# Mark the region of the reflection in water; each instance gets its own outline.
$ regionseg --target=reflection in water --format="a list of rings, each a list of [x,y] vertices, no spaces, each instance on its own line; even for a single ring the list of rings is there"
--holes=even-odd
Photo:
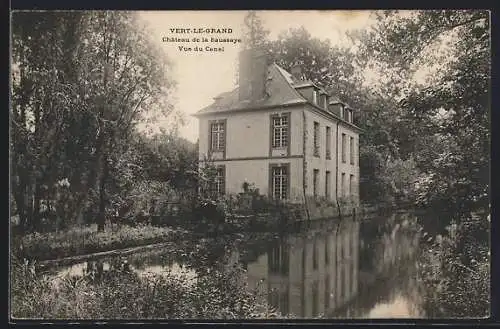
[[[260,256],[256,261],[248,265],[248,280],[251,287],[256,285],[259,280],[263,279],[268,282],[269,303],[283,314],[290,314],[301,317],[317,317],[341,306],[349,302],[357,293],[358,240],[359,222],[345,221],[338,230],[334,227],[329,230],[308,231],[308,236],[289,236],[270,247],[269,252]]]
[[[346,318],[423,317],[417,307],[419,303],[414,254],[417,250],[419,237],[414,226],[415,218],[407,213],[399,213],[383,218],[366,220],[362,222],[346,219],[338,223],[334,221],[320,221],[303,232],[285,235],[271,243],[265,251],[261,242],[249,247],[231,248],[225,238],[204,239],[202,247],[196,247],[204,252],[198,266],[187,268],[180,265],[190,263],[184,258],[178,258],[161,250],[126,256],[127,263],[131,270],[141,275],[152,272],[159,274],[168,272],[195,278],[195,269],[206,268],[216,259],[215,254],[225,258],[229,265],[242,261],[244,255],[252,255],[252,261],[243,264],[247,271],[247,281],[250,288],[256,289],[260,297],[284,315],[307,318],[317,317]],[[59,271],[58,274],[82,275],[86,271],[102,272],[123,265],[124,258],[116,257],[107,260],[81,263]],[[183,250],[184,255],[195,251]]]
[[[267,282],[268,302],[282,314],[308,318],[321,316],[346,318],[401,317],[419,317],[414,305],[417,288],[414,268],[415,262],[412,257],[418,246],[418,238],[407,214],[396,214],[382,222],[375,221],[364,224],[350,220],[346,220],[329,229],[320,228],[308,231],[306,235],[292,235],[282,239],[270,247],[267,253],[260,255],[256,261],[248,265],[248,279],[250,287],[256,287],[260,280]],[[363,236],[360,240],[360,226],[363,226]],[[261,290],[262,296],[266,296],[266,292]]]
[[[369,318],[405,318],[414,317],[414,314],[412,314],[412,310],[407,299],[401,296],[397,296],[391,303],[380,303],[376,305],[373,309],[371,309],[368,315]]]
[[[57,271],[57,277],[61,278],[67,275],[72,276],[78,276],[91,275],[97,278],[103,277],[103,273],[117,268],[124,269],[124,264],[127,269],[136,273],[140,276],[146,276],[149,274],[154,274],[161,275],[166,274],[185,277],[190,280],[194,280],[196,276],[195,271],[187,268],[176,262],[174,262],[169,258],[166,262],[150,263],[146,265],[136,262],[133,264],[129,264],[129,262],[121,258],[111,258],[102,260],[81,262],[64,268]],[[158,261],[163,258],[154,257]],[[122,261],[119,263],[116,261]]]

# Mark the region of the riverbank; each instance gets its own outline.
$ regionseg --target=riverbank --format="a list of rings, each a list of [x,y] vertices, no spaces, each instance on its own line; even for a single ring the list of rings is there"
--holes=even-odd
[[[128,252],[128,248],[138,248],[184,240],[187,235],[198,236],[204,236],[212,234],[219,235],[250,234],[257,233],[264,234],[296,230],[306,225],[323,222],[327,219],[341,222],[342,216],[319,217],[310,221],[291,216],[289,211],[286,217],[288,221],[281,220],[276,216],[269,214],[242,216],[231,216],[226,223],[216,224],[211,225],[207,223],[190,224],[186,223],[170,227],[150,225],[139,225],[134,227],[124,224],[107,226],[104,231],[98,233],[96,224],[74,227],[64,231],[50,232],[36,232],[23,235],[11,235],[11,252],[20,259],[36,260],[38,262],[49,262],[55,260],[74,259],[99,257],[100,252],[104,255],[108,254]],[[355,220],[370,218],[379,213],[380,209],[376,211],[365,212]]]
[[[69,230],[64,231],[39,233],[37,232],[21,236],[11,236],[11,252],[20,259],[24,259],[40,261],[45,261],[70,257],[76,257],[86,255],[151,245],[175,241],[188,231],[178,228],[174,229],[165,227],[159,227],[148,225],[133,227],[125,225],[121,225],[116,227],[107,227],[105,231],[98,232],[94,224],[89,226],[75,227]]]

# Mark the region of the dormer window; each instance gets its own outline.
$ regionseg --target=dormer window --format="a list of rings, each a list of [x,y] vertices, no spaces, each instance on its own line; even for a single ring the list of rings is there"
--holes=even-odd
[[[318,103],[318,99],[317,101],[318,96],[318,92],[317,90],[313,90],[313,104],[317,105]]]
[[[325,93],[323,96],[323,105],[324,109],[328,109],[328,97]]]
[[[353,113],[352,109],[346,108],[345,111],[345,118],[344,118],[347,122],[352,123],[353,121]]]

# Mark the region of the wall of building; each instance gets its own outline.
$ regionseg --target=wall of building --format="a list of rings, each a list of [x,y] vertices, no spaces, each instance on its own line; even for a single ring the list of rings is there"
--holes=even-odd
[[[353,193],[355,196],[359,195],[359,148],[355,146],[359,144],[359,134],[354,129],[350,128],[347,124],[341,123],[337,125],[338,120],[329,118],[309,110],[306,113],[306,134],[307,138],[306,145],[306,160],[307,164],[306,181],[307,185],[306,190],[306,195],[313,195],[314,190],[313,181],[313,173],[314,169],[319,169],[318,195],[324,197],[326,193],[326,171],[330,171],[330,192],[331,200],[335,201],[336,192],[341,197],[341,175],[345,172],[347,185],[345,193],[349,195],[348,187],[349,179],[349,175],[353,175],[353,186],[355,187]],[[319,157],[314,156],[314,122],[319,122]],[[331,159],[326,159],[326,128],[328,125],[331,130]],[[341,139],[342,133],[346,133],[346,163],[342,163],[342,141]],[[350,165],[350,152],[349,137],[354,137],[354,165]],[[337,164],[336,155],[338,158],[338,173],[336,176],[337,170]]]
[[[302,112],[300,106],[276,109],[262,110],[251,112],[236,112],[224,114],[216,114],[200,118],[199,160],[203,160],[208,154],[209,148],[209,121],[226,119],[226,152],[224,161],[220,158],[214,163],[226,165],[226,193],[233,194],[242,192],[242,184],[246,181],[259,189],[261,194],[267,195],[269,191],[269,165],[277,163],[290,163],[290,196],[292,201],[303,202],[302,178],[303,174],[302,159],[303,139]],[[270,127],[270,115],[290,112],[290,156],[276,156],[270,157],[271,132]]]
[[[245,181],[251,184],[255,184],[261,194],[267,195],[269,190],[269,179],[270,173],[269,164],[288,163],[290,167],[290,196],[293,201],[299,201],[303,200],[302,180],[302,158],[286,158],[284,159],[273,159],[251,160],[229,161],[217,161],[216,163],[225,164],[226,170],[226,193],[231,194],[235,194],[243,192],[242,185]]]
[[[286,108],[253,111],[237,112],[214,114],[199,118],[199,148],[200,160],[209,153],[209,120],[217,120],[226,119],[226,159],[258,157],[269,157],[270,145],[271,140],[270,131],[270,115],[291,112],[290,130],[290,155],[302,155],[302,113],[300,107],[284,107]]]
[[[217,164],[226,164],[226,193],[234,194],[242,192],[242,182],[254,183],[263,195],[269,192],[269,163],[290,163],[291,176],[290,191],[292,201],[303,201],[303,161],[300,157],[303,153],[304,145],[303,136],[304,128],[306,132],[305,156],[306,164],[306,195],[313,196],[313,175],[314,169],[319,169],[318,196],[325,196],[326,171],[330,171],[330,201],[336,201],[336,195],[350,197],[359,202],[359,133],[344,122],[337,125],[337,120],[314,112],[311,105],[284,108],[244,112],[236,112],[221,114],[215,114],[200,118],[199,133],[199,157],[202,161],[209,153],[209,121],[226,119],[226,144],[225,161],[217,161]],[[271,139],[270,118],[272,114],[286,113],[290,112],[290,157],[270,157],[270,145]],[[319,122],[319,157],[313,156],[314,146],[314,122]],[[331,154],[330,160],[326,158],[326,126],[330,126],[331,138],[330,146]],[[346,133],[346,162],[342,163],[342,133]],[[353,175],[353,191],[349,191],[350,175]],[[354,137],[354,150],[350,149],[350,137]],[[354,152],[354,164],[350,164],[350,152]],[[342,173],[345,173],[345,186],[342,192]],[[334,209],[327,209],[325,213],[333,215]],[[303,119],[305,113],[305,126]]]
[[[325,178],[327,170],[331,172],[330,192],[333,201],[335,194],[335,187],[336,181],[335,174],[336,164],[335,160],[336,148],[336,120],[330,119],[309,110],[305,112],[306,116],[306,134],[307,138],[306,143],[306,153],[307,169],[306,178],[307,182],[306,193],[308,195],[313,195],[314,190],[313,175],[314,168],[315,169],[319,170],[318,193],[319,196],[325,196]],[[314,122],[319,122],[319,157],[314,156]],[[331,159],[326,159],[326,127],[329,126],[331,130]]]
[[[337,145],[339,160],[339,170],[337,182],[337,188],[339,192],[339,196],[342,196],[341,185],[341,177],[342,173],[345,173],[346,181],[344,195],[346,197],[352,196],[354,200],[359,201],[359,178],[360,174],[359,165],[359,134],[346,125],[341,124],[339,127]],[[342,162],[341,154],[342,148],[342,133],[346,134],[346,163]],[[353,175],[353,191],[349,191],[349,179],[350,175]],[[354,137],[354,149],[351,151],[350,144],[350,137]],[[354,164],[350,164],[350,155],[353,151]]]

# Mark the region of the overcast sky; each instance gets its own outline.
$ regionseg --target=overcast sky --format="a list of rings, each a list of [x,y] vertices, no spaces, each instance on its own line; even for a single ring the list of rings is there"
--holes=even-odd
[[[235,87],[236,79],[237,57],[239,49],[239,45],[224,43],[224,52],[183,52],[178,49],[179,45],[196,46],[192,43],[161,42],[163,37],[175,37],[190,38],[197,37],[242,38],[242,24],[246,11],[151,11],[138,13],[140,17],[148,26],[152,33],[151,37],[153,41],[159,45],[173,64],[173,77],[177,83],[176,98],[175,102],[176,108],[184,113],[186,117],[186,125],[180,129],[180,135],[194,142],[198,137],[198,121],[190,115],[213,102],[213,97]],[[313,37],[330,40],[332,44],[347,43],[345,33],[350,30],[367,28],[371,23],[370,11],[342,11],[338,10],[326,11],[314,11],[258,11],[265,28],[269,30],[271,39],[276,39],[279,33],[290,28],[305,27]],[[200,34],[177,34],[169,32],[171,28],[229,28],[234,31],[230,34],[218,34],[214,35]],[[168,122],[158,122],[158,125],[166,125]],[[202,47],[208,45],[200,43]]]

